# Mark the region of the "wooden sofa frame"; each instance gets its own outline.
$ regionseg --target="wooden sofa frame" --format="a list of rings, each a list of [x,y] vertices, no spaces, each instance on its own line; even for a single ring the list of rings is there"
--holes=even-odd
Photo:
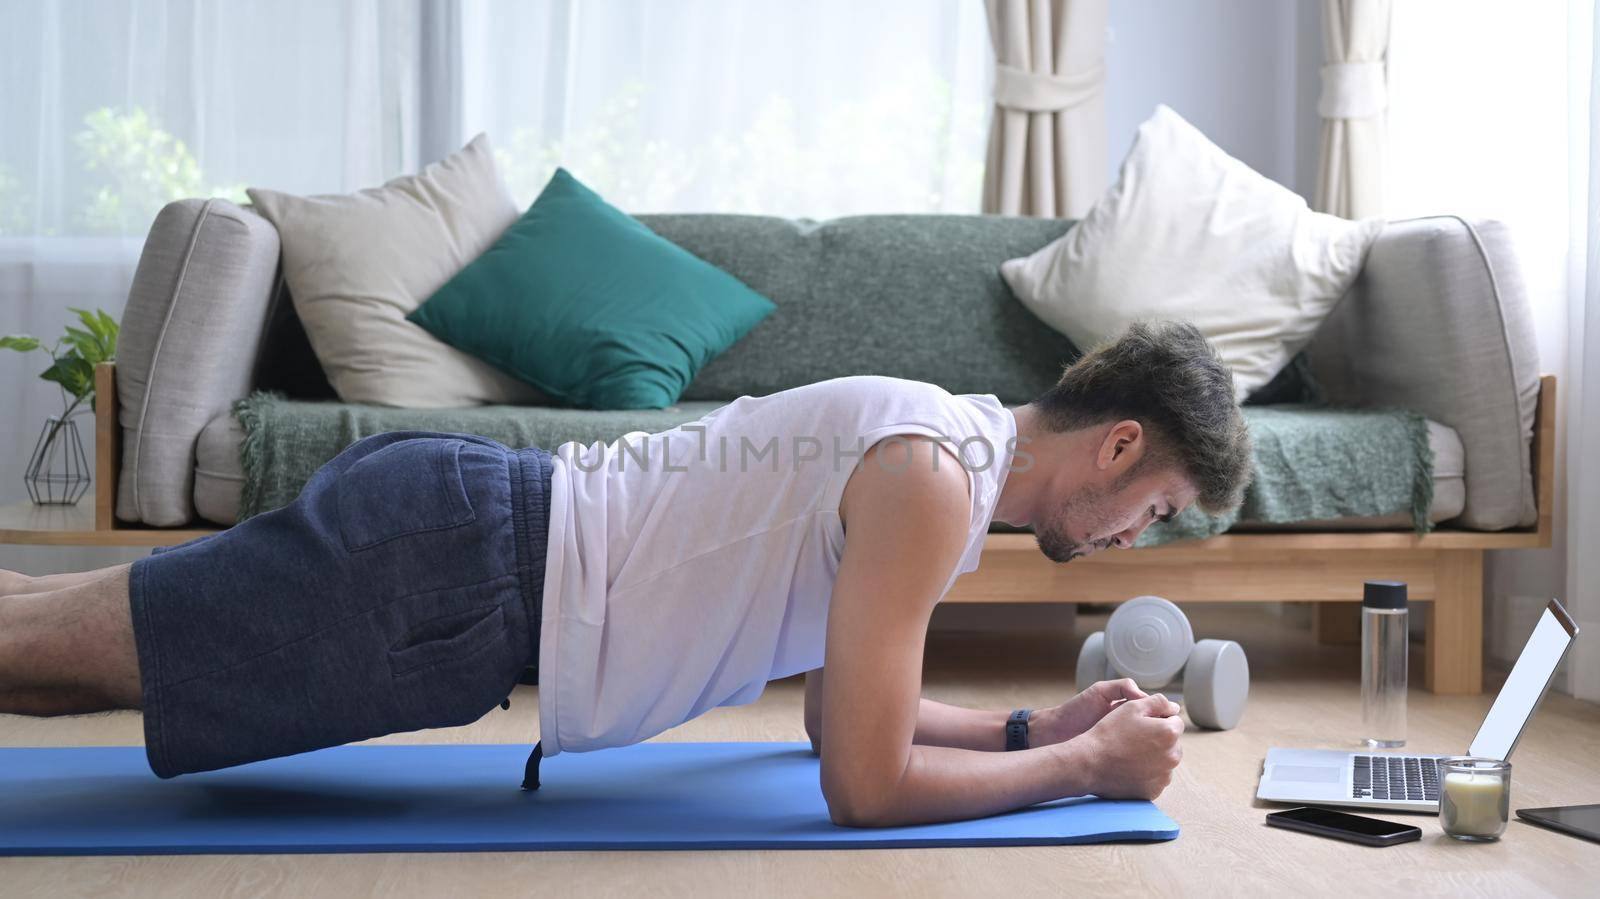
[[[1238,533],[1160,547],[1097,554],[1067,566],[1053,564],[1037,551],[1031,534],[989,534],[980,569],[960,578],[945,601],[1115,603],[1140,594],[1157,594],[1178,602],[1296,601],[1316,603],[1316,632],[1322,642],[1345,642],[1353,637],[1364,580],[1387,577],[1407,582],[1410,598],[1431,603],[1426,630],[1426,687],[1437,693],[1479,693],[1482,688],[1483,597],[1484,552],[1489,549],[1548,548],[1551,544],[1555,435],[1556,378],[1541,377],[1532,447],[1538,518],[1534,529],[1493,532],[1442,530],[1420,537],[1408,532],[1354,532]],[[95,530],[139,529],[147,536],[155,529],[117,522],[114,513],[121,462],[114,362],[97,365]],[[171,529],[170,539],[140,542],[176,543],[219,528]]]

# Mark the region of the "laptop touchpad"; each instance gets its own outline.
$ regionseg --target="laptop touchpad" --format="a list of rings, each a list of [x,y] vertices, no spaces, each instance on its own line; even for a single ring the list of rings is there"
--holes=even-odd
[[[1273,766],[1271,777],[1272,781],[1308,783],[1336,783],[1342,780],[1343,769],[1339,767],[1323,766],[1289,765],[1279,764]]]

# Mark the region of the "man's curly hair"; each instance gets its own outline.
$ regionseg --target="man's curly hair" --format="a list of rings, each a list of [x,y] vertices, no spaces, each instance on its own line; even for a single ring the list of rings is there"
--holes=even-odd
[[[1154,322],[1133,324],[1117,339],[1094,348],[1066,369],[1058,383],[1035,401],[1045,427],[1059,433],[1126,419],[1138,421],[1149,435],[1150,449],[1137,467],[1141,471],[1151,464],[1173,465],[1188,476],[1198,490],[1197,506],[1212,515],[1238,508],[1252,473],[1252,442],[1236,399],[1232,374],[1197,328],[1188,323]]]

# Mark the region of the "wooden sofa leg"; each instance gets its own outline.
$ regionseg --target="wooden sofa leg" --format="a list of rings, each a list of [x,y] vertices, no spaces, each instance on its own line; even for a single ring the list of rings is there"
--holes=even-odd
[[[1434,693],[1475,694],[1482,692],[1483,588],[1483,550],[1448,550],[1438,552],[1436,558],[1436,595],[1426,637],[1426,686]]]
[[[119,422],[115,362],[100,362],[95,367],[95,429],[96,451],[94,489],[95,530],[116,529],[115,511],[120,473],[120,456],[121,430]]]

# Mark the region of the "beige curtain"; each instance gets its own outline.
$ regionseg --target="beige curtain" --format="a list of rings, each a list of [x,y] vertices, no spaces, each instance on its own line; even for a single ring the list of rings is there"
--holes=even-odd
[[[1076,218],[1083,215],[1106,188],[1105,42],[1108,0],[986,0],[991,37],[996,59],[995,102],[988,147],[982,209],[991,214]]]
[[[1313,206],[1319,210],[1355,220],[1382,214],[1384,119],[1387,97],[1385,65],[1390,33],[1391,0],[1323,0],[1323,39],[1325,64],[1322,69],[1322,89],[1318,109],[1323,121],[1317,189]]]

